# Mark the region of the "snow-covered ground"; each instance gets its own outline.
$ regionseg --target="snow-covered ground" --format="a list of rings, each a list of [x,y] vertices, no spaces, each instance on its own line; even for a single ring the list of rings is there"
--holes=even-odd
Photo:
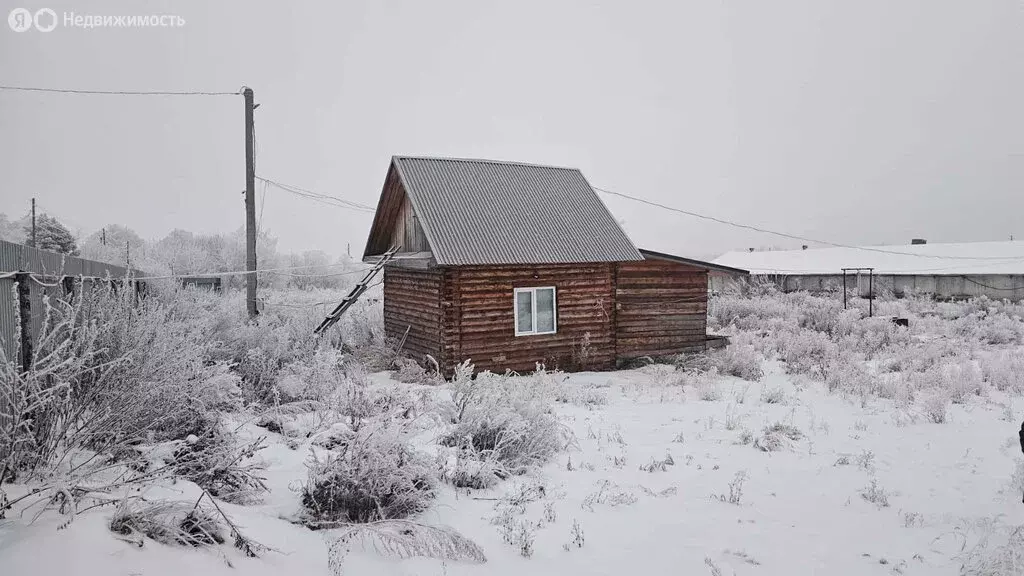
[[[959,574],[980,541],[991,551],[1007,540],[1007,527],[1024,524],[1020,479],[1013,480],[1021,455],[1017,438],[1019,403],[995,390],[967,404],[952,405],[946,423],[934,424],[885,399],[851,399],[826,392],[822,384],[787,375],[780,364],[766,361],[764,379],[755,383],[724,376],[718,383],[721,399],[706,402],[707,391],[677,384],[659,365],[628,371],[563,375],[571,401],[554,405],[559,418],[574,433],[574,444],[537,472],[507,480],[490,489],[469,491],[441,484],[430,508],[418,518],[422,523],[447,525],[479,544],[488,558],[485,564],[465,564],[425,558],[386,561],[356,548],[347,558],[343,573],[359,575],[688,574],[786,575]],[[106,527],[115,505],[82,512],[66,527],[66,518],[51,510],[32,522],[37,510],[15,506],[0,523],[0,573],[13,576],[70,575],[330,574],[327,554],[333,531],[314,531],[289,521],[298,514],[312,441],[270,433],[250,422],[242,424],[242,436],[268,435],[269,446],[255,457],[266,462],[267,496],[257,505],[219,504],[247,536],[276,550],[249,559],[228,543],[208,548],[173,547],[146,540],[140,545],[120,539]],[[201,492],[193,483],[180,481],[145,488],[144,497],[195,502]],[[770,452],[757,448],[765,427],[779,423],[796,428],[801,436]],[[430,429],[415,438],[424,450],[437,449]],[[415,386],[429,395],[447,397],[446,387]],[[24,487],[4,486],[12,500]]]

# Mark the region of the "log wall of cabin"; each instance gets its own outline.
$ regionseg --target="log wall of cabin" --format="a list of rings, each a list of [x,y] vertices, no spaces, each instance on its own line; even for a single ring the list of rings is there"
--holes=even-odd
[[[665,260],[648,259],[643,261],[618,263],[615,270],[616,299],[615,322],[616,348],[617,359],[621,361],[647,356],[654,357],[705,350],[707,315],[707,270]]]
[[[440,362],[442,353],[441,328],[441,296],[444,280],[444,273],[439,269],[410,269],[389,265],[384,268],[384,323],[387,336],[397,339],[402,339],[408,327],[409,332],[402,351],[423,364],[425,355],[429,354]]]
[[[442,291],[443,369],[449,375],[459,362],[469,359],[478,370],[532,372],[538,362],[550,369],[605,369],[615,366],[615,347],[612,317],[614,295],[613,280],[614,263],[556,264],[502,266],[471,266],[446,269]],[[556,292],[556,334],[515,336],[514,288],[555,286]],[[581,345],[588,333],[589,337],[588,357],[584,366],[579,364]]]
[[[646,356],[655,357],[706,350],[707,271],[670,261],[646,260],[641,262],[512,266],[478,266],[420,269],[410,269],[392,265],[385,267],[384,318],[387,335],[400,340],[409,328],[403,351],[422,363],[428,353],[438,361],[445,376],[450,376],[457,364],[468,358],[478,370],[532,372],[538,362],[550,368],[600,370],[614,367],[617,363]],[[557,333],[546,335],[515,336],[514,288],[555,286]],[[580,365],[581,344],[588,333],[589,341],[587,364]]]

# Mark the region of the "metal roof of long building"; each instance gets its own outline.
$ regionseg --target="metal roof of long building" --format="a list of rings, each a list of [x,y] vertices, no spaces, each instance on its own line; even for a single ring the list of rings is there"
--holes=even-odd
[[[487,160],[396,156],[391,159],[420,223],[438,265],[526,264],[636,261],[644,259],[580,171],[576,169]]]
[[[716,264],[748,269],[751,274],[778,274],[803,275],[841,274],[841,268],[873,267],[876,274],[919,275],[1013,275],[1024,274],[1024,241],[1002,241],[1000,242],[940,243],[894,246],[838,247],[802,250],[780,250],[729,252],[714,260]]]

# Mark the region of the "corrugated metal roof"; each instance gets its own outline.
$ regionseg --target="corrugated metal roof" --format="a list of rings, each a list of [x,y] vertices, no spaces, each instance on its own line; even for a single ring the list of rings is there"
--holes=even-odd
[[[643,258],[578,169],[484,160],[397,156],[392,159],[419,220],[438,265],[576,263],[585,262],[635,261]]]

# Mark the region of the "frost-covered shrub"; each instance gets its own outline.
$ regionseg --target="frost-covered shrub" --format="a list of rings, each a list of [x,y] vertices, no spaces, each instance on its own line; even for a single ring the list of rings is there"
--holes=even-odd
[[[831,299],[819,298],[804,294],[797,296],[802,300],[798,326],[802,328],[816,331],[831,335],[836,335],[840,317],[843,312],[841,303]]]
[[[257,402],[270,403],[272,398],[272,391],[275,387],[280,366],[278,361],[262,348],[250,348],[236,362],[236,370],[241,376],[244,388],[246,399],[251,402]]]
[[[1019,315],[1010,316],[1000,310],[998,306],[988,306],[986,301],[976,300],[970,302],[966,307],[968,313],[957,318],[953,324],[953,334],[969,339],[975,339],[987,344],[998,345],[1019,343],[1024,341],[1024,324]]]
[[[242,400],[241,379],[236,373],[232,372],[226,363],[217,363],[206,370],[204,385],[198,388],[201,394],[199,398],[207,410],[233,411],[242,408]]]
[[[464,457],[475,457],[494,464],[493,469],[500,477],[522,474],[545,463],[566,446],[569,440],[569,432],[558,420],[552,409],[552,404],[561,385],[559,373],[548,372],[541,367],[533,374],[528,376],[494,375],[486,371],[472,378],[473,367],[467,362],[460,366],[450,384],[454,404],[454,426],[438,440],[441,445],[461,449]]]
[[[824,378],[827,389],[831,392],[839,392],[858,395],[869,394],[877,392],[877,387],[874,378],[864,365],[862,361],[847,354],[834,357],[833,361],[823,366]]]
[[[958,348],[952,343],[946,340],[938,340],[898,347],[886,351],[885,357],[880,363],[880,369],[887,371],[908,373],[913,372],[923,372],[939,364],[945,359],[959,353]]]
[[[804,435],[799,429],[794,426],[778,422],[766,427],[763,431],[762,435],[753,442],[754,447],[766,452],[778,451],[792,447],[793,443],[801,439]]]
[[[777,335],[777,341],[780,357],[786,364],[787,371],[791,373],[802,374],[824,378],[827,371],[827,367],[839,354],[839,348],[825,333],[810,330],[795,330]]]
[[[1024,526],[997,527],[994,521],[987,521],[981,528],[983,532],[974,547],[961,554],[958,560],[962,562],[959,573],[963,576],[1014,576],[1024,573]]]
[[[912,402],[914,393],[913,388],[905,377],[900,373],[886,373],[875,376],[875,385],[874,389],[877,395],[881,398],[895,401],[897,405],[906,405]]]
[[[734,338],[730,345],[711,354],[712,361],[719,373],[734,376],[751,381],[759,381],[763,376],[763,371],[761,366],[762,358],[755,348],[753,336],[742,332]]]
[[[932,367],[923,372],[914,374],[909,378],[917,390],[939,390],[945,393],[946,397],[955,404],[962,404],[967,402],[971,397],[981,395],[984,390],[984,385],[981,371],[972,361],[964,359]]]
[[[311,400],[325,400],[337,391],[346,380],[343,358],[339,350],[331,348],[319,348],[308,358],[293,361],[281,367],[277,374],[276,389],[280,396],[274,400],[289,402],[302,399]]]
[[[709,354],[702,353],[696,354],[682,354],[677,357],[675,363],[676,370],[689,374],[695,374],[709,371],[715,364]]]
[[[921,408],[924,414],[929,421],[936,424],[946,423],[948,416],[948,412],[950,404],[950,400],[948,392],[944,390],[936,390],[928,394],[924,395],[921,401]]]
[[[309,471],[308,479],[302,493],[302,504],[309,516],[308,524],[313,528],[330,527],[338,523],[364,523],[382,520],[408,518],[425,510],[434,496],[432,468],[426,458],[415,451],[401,436],[395,426],[382,423],[379,427],[362,429],[336,454],[330,453],[322,459],[314,458],[307,464]]]
[[[223,528],[217,518],[207,511],[191,502],[132,502],[124,499],[110,520],[108,526],[111,531],[125,538],[137,538],[146,537],[165,545],[179,545],[196,547],[207,546],[224,543]],[[138,540],[138,545],[142,546],[142,541]]]
[[[396,361],[398,368],[395,373],[395,379],[403,383],[435,385],[444,382],[436,372],[429,371],[414,360],[406,357],[400,357]]]
[[[592,408],[606,405],[608,401],[606,394],[592,385],[578,384],[574,384],[567,382],[563,382],[556,392],[555,400],[560,403],[565,403]]]
[[[1000,391],[1010,391],[1016,393],[1024,392],[1024,351],[1020,350],[1001,351],[982,357],[979,361],[985,381]]]
[[[780,386],[770,388],[766,386],[767,387],[762,388],[760,399],[762,403],[769,404],[786,404],[786,395],[784,390]]]
[[[907,329],[897,326],[887,318],[875,317],[871,318],[865,318],[853,323],[848,337],[842,339],[843,348],[864,354],[870,358],[887,349],[907,346],[911,341],[911,335]]]
[[[351,429],[357,431],[366,425],[371,424],[379,417],[386,417],[390,419],[409,416],[416,408],[416,399],[407,388],[399,385],[375,385],[361,369],[355,368],[348,371],[343,382],[339,386],[329,404],[334,412],[344,417]]]
[[[230,362],[241,377],[244,396],[248,402],[269,403],[282,367],[294,363],[308,360],[319,345],[309,328],[312,317],[289,316],[277,309],[268,309],[253,322],[247,320],[242,302],[238,301],[238,309],[224,310],[219,306],[213,310],[218,313],[215,324],[207,336],[212,344],[211,354],[214,359]]]
[[[711,371],[697,375],[690,380],[696,389],[700,400],[709,402],[722,400],[723,394],[719,375],[715,367]]]
[[[877,479],[872,479],[869,485],[861,491],[861,497],[866,501],[876,505],[879,508],[889,507],[888,492],[878,484]]]
[[[714,298],[709,303],[709,318],[712,324],[722,327],[733,326],[741,330],[757,330],[764,329],[769,326],[778,326],[796,321],[797,310],[790,304],[784,302],[776,296],[769,297],[751,298],[734,295],[722,295]]]
[[[231,402],[230,384],[225,387],[223,365],[207,365],[205,358],[208,342],[193,326],[195,312],[173,302],[148,299],[137,301],[133,292],[99,287],[85,290],[72,302],[44,299],[41,331],[37,340],[33,366],[23,373],[7,362],[0,363],[0,483],[12,475],[44,475],[50,478],[72,473],[76,483],[101,467],[107,455],[131,453],[130,446],[145,441],[177,440],[206,429],[211,411]],[[87,459],[87,464],[68,468],[69,456],[87,450],[102,457]],[[212,377],[215,387],[205,385]]]
[[[266,447],[261,439],[242,445],[233,434],[220,424],[213,424],[200,435],[189,436],[174,452],[170,466],[175,475],[190,480],[214,496],[231,503],[248,503],[258,500],[261,495],[268,490],[260,473],[266,467],[260,462],[250,462],[257,452]]]

